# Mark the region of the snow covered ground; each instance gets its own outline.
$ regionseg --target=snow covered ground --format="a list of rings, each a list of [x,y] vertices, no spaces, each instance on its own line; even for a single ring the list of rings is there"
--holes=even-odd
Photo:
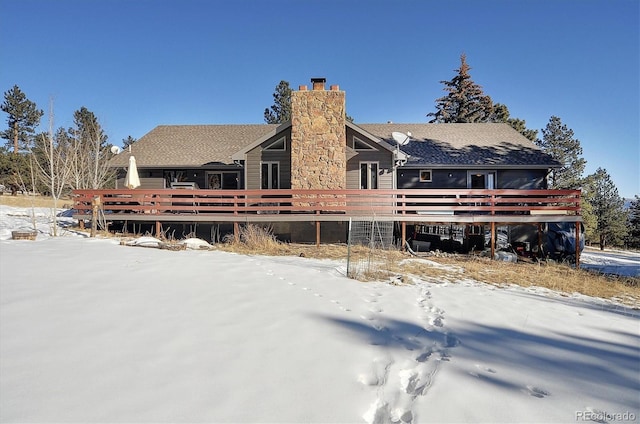
[[[565,296],[542,288],[494,287],[466,279],[455,283],[418,281],[400,287],[385,282],[361,283],[344,277],[345,263],[296,257],[262,257],[196,250],[176,251],[120,246],[118,240],[90,239],[69,231],[57,238],[50,237],[49,212],[37,209],[39,235],[36,241],[11,241],[11,230],[29,228],[29,211],[0,206],[0,422],[333,422],[339,423],[436,422],[638,422],[640,413],[640,312],[600,299],[576,295]]]
[[[602,251],[591,248],[587,248],[581,255],[581,268],[598,271],[607,274],[636,277],[640,277],[640,252],[612,250],[608,250]]]

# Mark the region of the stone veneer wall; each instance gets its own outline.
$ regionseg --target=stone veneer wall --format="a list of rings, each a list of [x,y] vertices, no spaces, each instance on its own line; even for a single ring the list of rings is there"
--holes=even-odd
[[[337,86],[332,86],[330,91],[324,90],[324,86],[308,91],[304,85],[299,90],[291,93],[292,128],[291,133],[291,189],[346,189],[346,141],[345,118],[345,91],[339,91]]]

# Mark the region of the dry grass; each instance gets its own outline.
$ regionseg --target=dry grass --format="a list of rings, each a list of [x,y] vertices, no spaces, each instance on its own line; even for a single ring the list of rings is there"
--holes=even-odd
[[[514,263],[495,261],[485,258],[462,257],[454,259],[444,258],[437,260],[441,263],[453,265],[463,268],[465,277],[486,283],[500,286],[514,284],[525,287],[543,287],[566,294],[579,293],[590,296],[621,301],[635,307],[640,307],[640,278],[628,277],[612,277],[560,264],[548,263],[528,263],[524,262]]]
[[[9,194],[0,195],[0,205],[3,205],[15,207],[44,207],[51,208],[54,206],[53,199],[47,196],[41,196],[19,195],[13,196]],[[69,199],[59,199],[57,207],[60,208],[71,205],[73,200]]]
[[[409,284],[415,278],[430,281],[454,281],[462,279],[470,279],[489,284],[500,286],[516,285],[526,287],[541,287],[567,294],[578,293],[591,296],[618,301],[635,308],[640,308],[640,278],[625,277],[613,278],[560,264],[519,262],[515,263],[496,261],[490,259],[460,255],[441,257],[415,258],[399,251],[374,251],[362,246],[351,246],[351,261],[371,260],[379,265],[364,273],[358,275],[358,279],[366,281],[391,279]],[[221,250],[247,254],[257,254],[273,256],[297,256],[322,259],[347,260],[347,245],[313,245],[291,244],[279,242],[268,229],[250,225],[242,228],[239,243],[231,240],[221,246]]]

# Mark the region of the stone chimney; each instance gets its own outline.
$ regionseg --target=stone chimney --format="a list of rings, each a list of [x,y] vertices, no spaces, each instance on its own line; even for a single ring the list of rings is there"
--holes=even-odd
[[[291,92],[291,115],[292,119],[291,142],[291,189],[324,189],[333,190],[346,189],[346,140],[345,117],[345,93],[336,85],[332,85],[329,91],[325,90],[326,78],[311,78],[312,90],[307,90],[307,86],[300,86],[299,91]]]

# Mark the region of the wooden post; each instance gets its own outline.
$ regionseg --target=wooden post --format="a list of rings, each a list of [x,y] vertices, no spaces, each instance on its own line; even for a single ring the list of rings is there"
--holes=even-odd
[[[490,232],[491,240],[491,258],[492,260],[495,259],[495,222],[491,222],[491,228]]]
[[[316,221],[316,246],[319,247],[320,245],[321,223],[320,221]],[[316,211],[316,214],[319,215],[320,213],[320,211]]]
[[[540,255],[540,259],[542,257],[541,255],[543,254],[542,247],[542,227],[540,223],[537,223],[537,229],[538,241],[537,239],[538,247],[538,254]]]
[[[580,232],[581,224],[578,220],[576,223],[576,237],[575,235],[576,241],[576,269],[580,269]]]
[[[234,240],[237,244],[239,241],[239,225],[237,221],[235,221],[234,224]]]
[[[406,222],[404,221],[402,221],[401,226],[401,251],[404,252],[406,251],[406,245],[405,247],[406,241]]]
[[[101,204],[101,201],[99,196],[94,196],[92,200],[92,224],[91,228],[90,237],[95,237],[97,232],[98,212],[98,210]]]
[[[161,235],[162,231],[162,226],[160,221],[156,221],[155,224],[155,231],[156,237],[159,237]]]

